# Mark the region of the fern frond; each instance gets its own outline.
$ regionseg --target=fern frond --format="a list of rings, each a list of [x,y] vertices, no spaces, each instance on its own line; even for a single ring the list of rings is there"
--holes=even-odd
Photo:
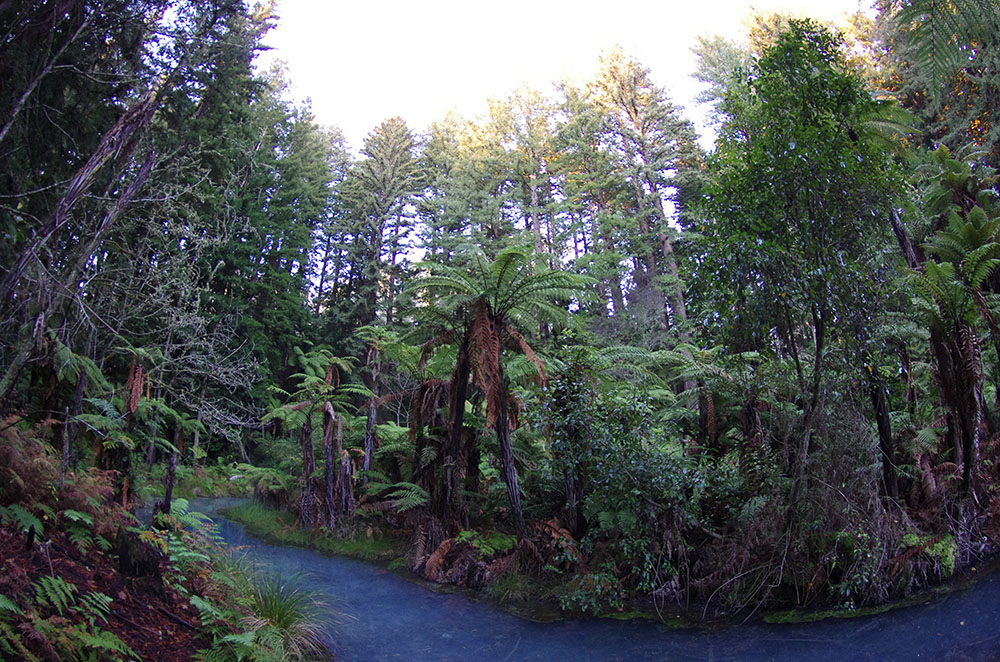
[[[423,488],[415,484],[407,482],[398,482],[393,485],[394,491],[387,496],[394,501],[394,507],[399,513],[417,507],[425,505],[429,500],[429,493]]]
[[[1000,3],[995,0],[952,0],[948,3],[937,0],[910,0],[895,16],[897,27],[910,32],[916,47],[914,63],[931,82],[931,91],[936,100],[940,100],[944,81],[956,72],[968,66],[984,52],[997,43],[997,37],[1000,33]]]
[[[11,524],[20,531],[26,534],[32,534],[39,538],[43,533],[44,528],[40,519],[35,515],[19,504],[12,504],[10,507],[4,507],[0,506],[0,521],[7,522]]]
[[[138,654],[122,641],[118,636],[111,632],[101,629],[99,629],[93,633],[89,633],[85,631],[79,634],[81,644],[85,648],[97,651],[107,651],[130,657],[133,659],[141,659]]]
[[[0,618],[2,618],[2,612],[7,612],[19,615],[23,615],[24,613],[17,604],[5,595],[0,594]]]
[[[100,620],[106,623],[111,612],[110,609],[113,601],[111,597],[105,594],[98,592],[88,592],[81,597],[79,601],[80,605],[76,610],[80,612],[92,623]]]
[[[38,579],[34,584],[36,591],[36,602],[50,606],[61,615],[74,601],[74,594],[77,590],[76,586],[67,582],[61,577],[46,575]]]

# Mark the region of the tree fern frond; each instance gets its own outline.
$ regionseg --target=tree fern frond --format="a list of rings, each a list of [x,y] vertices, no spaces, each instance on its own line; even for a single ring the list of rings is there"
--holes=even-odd
[[[393,485],[393,491],[387,496],[394,500],[394,506],[397,511],[401,512],[424,505],[429,501],[429,493],[423,488],[415,484],[408,482],[398,482]]]
[[[1000,3],[996,0],[910,0],[895,16],[897,27],[911,34],[916,47],[915,65],[932,82],[931,89],[935,99],[940,100],[943,81],[955,72],[967,66],[977,58],[977,52],[995,46],[1000,32]]]

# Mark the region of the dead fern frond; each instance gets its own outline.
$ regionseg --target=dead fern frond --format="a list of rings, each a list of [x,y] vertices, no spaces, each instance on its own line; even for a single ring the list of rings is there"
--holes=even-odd
[[[477,306],[475,318],[471,332],[471,347],[470,355],[472,371],[476,381],[486,396],[487,406],[487,425],[491,427],[495,424],[497,415],[500,409],[505,390],[501,372],[500,353],[501,349],[495,321],[492,317],[485,302],[481,301]]]
[[[452,331],[446,330],[430,339],[420,347],[420,357],[417,366],[417,372],[420,373],[424,370],[430,357],[436,348],[447,344],[452,341]]]
[[[440,574],[445,562],[445,558],[455,542],[453,538],[448,538],[441,543],[428,559],[424,567],[424,575],[426,579],[436,582],[439,581]]]
[[[504,324],[503,329],[507,334],[511,338],[516,342],[517,346],[527,359],[536,366],[538,373],[537,380],[540,385],[544,386],[547,382],[547,378],[544,364],[530,345],[520,332],[509,324]]]
[[[130,414],[134,414],[137,410],[142,395],[144,376],[144,370],[140,362],[139,364],[134,355],[127,384],[128,397],[126,402],[127,410]]]
[[[427,556],[425,546],[427,534],[425,528],[420,524],[414,532],[413,555],[413,562],[411,568],[413,572],[418,572],[427,560]]]
[[[522,538],[519,542],[516,551],[519,561],[520,566],[530,572],[538,573],[545,567],[545,560],[538,548],[532,540],[528,538]]]
[[[517,570],[519,565],[517,554],[508,554],[508,555],[500,557],[490,563],[487,568],[486,577],[488,581],[495,581],[511,574]]]

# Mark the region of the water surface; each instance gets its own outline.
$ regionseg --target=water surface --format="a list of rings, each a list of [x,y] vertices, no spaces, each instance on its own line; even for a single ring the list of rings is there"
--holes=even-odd
[[[574,662],[653,661],[757,661],[784,660],[800,662],[905,661],[917,660],[974,661],[1000,660],[1000,585],[995,574],[982,579],[969,588],[917,605],[874,616],[790,625],[746,624],[708,633],[698,629],[671,629],[651,622],[622,622],[594,619],[539,623],[527,621],[455,593],[438,593],[375,566],[347,559],[326,557],[311,551],[270,545],[248,536],[240,525],[215,517],[226,542],[245,547],[245,552],[260,568],[290,577],[300,574],[306,587],[319,592],[345,617],[327,627],[328,640],[339,662],[411,661],[416,662],[485,662],[570,660]],[[232,500],[193,501],[192,509],[211,513],[232,504]]]

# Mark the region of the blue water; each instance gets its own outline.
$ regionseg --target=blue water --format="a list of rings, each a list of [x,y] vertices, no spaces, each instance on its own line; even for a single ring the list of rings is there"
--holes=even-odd
[[[1000,660],[1000,587],[996,574],[982,579],[969,588],[917,606],[902,608],[877,616],[789,625],[745,624],[710,633],[695,629],[674,630],[651,623],[577,619],[546,624],[527,621],[454,593],[438,593],[379,568],[346,559],[330,558],[305,550],[272,546],[248,536],[239,525],[216,518],[224,538],[232,545],[245,546],[245,552],[259,568],[286,576],[301,575],[302,583],[321,594],[342,616],[328,627],[328,638],[337,661],[478,662],[571,660],[575,662],[650,661],[761,661],[768,660],[848,662],[870,660],[882,662],[921,660],[975,661]],[[191,508],[207,512],[229,505],[219,500],[198,500]]]

